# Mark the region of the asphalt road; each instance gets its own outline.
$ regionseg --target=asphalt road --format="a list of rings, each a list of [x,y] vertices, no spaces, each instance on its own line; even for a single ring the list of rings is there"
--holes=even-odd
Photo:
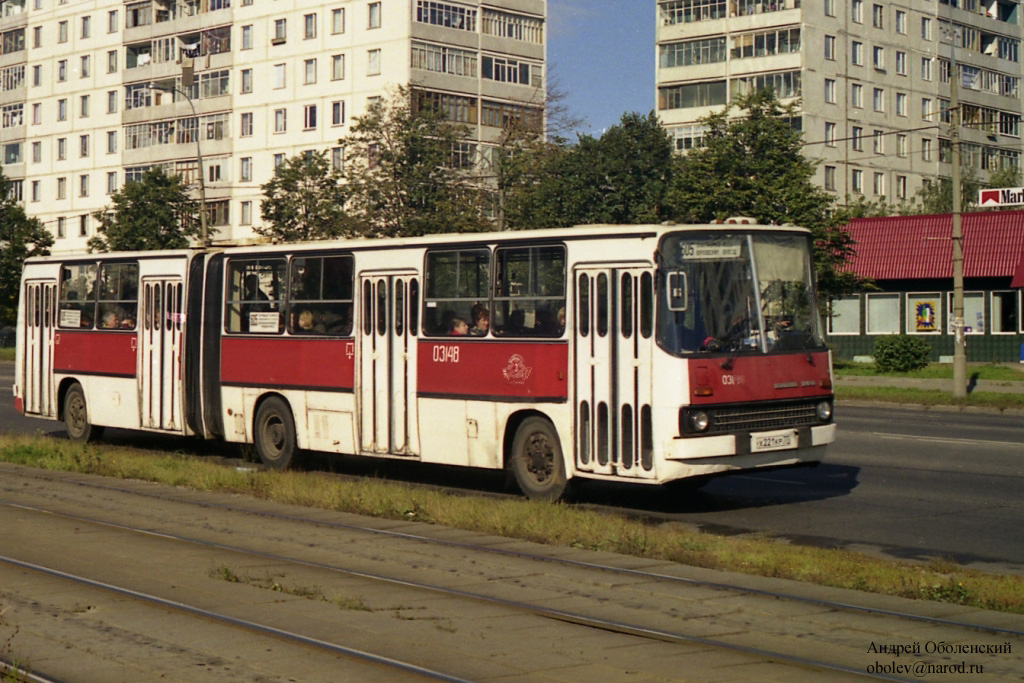
[[[917,410],[892,407],[856,407],[838,406],[839,437],[820,467],[739,475],[712,481],[701,490],[687,493],[667,492],[652,496],[648,488],[588,484],[582,487],[578,500],[652,514],[663,520],[694,525],[709,531],[730,534],[758,533],[786,538],[798,543],[851,548],[903,559],[950,559],[982,569],[1024,573],[1024,505],[1019,494],[1024,488],[1024,426],[1019,416]],[[25,418],[15,413],[11,398],[0,398],[0,431],[61,434],[64,428],[58,423]],[[11,386],[13,364],[0,362],[0,387]],[[427,469],[407,468],[396,475],[415,477]],[[125,432],[111,436],[122,442],[133,434]],[[490,486],[493,479],[482,478],[480,486]],[[432,470],[427,478],[437,483],[437,473]]]

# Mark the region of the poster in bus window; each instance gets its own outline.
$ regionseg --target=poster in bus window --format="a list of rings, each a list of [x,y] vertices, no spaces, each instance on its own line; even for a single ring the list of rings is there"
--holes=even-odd
[[[254,333],[277,333],[279,330],[279,314],[276,312],[249,312],[249,332]]]
[[[60,311],[59,318],[59,325],[62,327],[81,327],[81,311],[73,309],[65,309]]]
[[[935,332],[937,329],[936,324],[936,315],[937,305],[935,301],[921,301],[916,304],[915,325],[916,332]]]

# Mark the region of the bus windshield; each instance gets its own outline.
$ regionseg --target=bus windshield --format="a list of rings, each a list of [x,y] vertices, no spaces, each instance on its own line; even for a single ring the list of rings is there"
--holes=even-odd
[[[664,350],[677,355],[700,353],[761,353],[822,348],[811,262],[811,245],[809,236],[797,233],[757,233],[684,232],[665,236],[659,249],[657,341]]]

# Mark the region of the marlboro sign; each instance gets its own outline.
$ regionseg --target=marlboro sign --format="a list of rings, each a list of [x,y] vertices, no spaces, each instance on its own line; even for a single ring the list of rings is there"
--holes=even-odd
[[[1018,186],[1017,188],[983,189],[979,191],[979,205],[982,207],[991,207],[1021,205],[1024,204],[1024,188]]]

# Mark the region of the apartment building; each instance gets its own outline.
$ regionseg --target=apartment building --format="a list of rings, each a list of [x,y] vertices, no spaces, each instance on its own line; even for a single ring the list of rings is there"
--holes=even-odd
[[[951,66],[955,59],[960,75],[958,91],[963,123],[960,132],[963,165],[975,169],[979,178],[1000,167],[1021,167],[1021,71],[1022,9],[1018,0],[659,0],[657,22],[657,92],[659,113],[681,152],[700,144],[706,129],[698,121],[749,90],[771,85],[783,102],[800,102],[800,117],[793,123],[802,130],[808,158],[820,161],[815,181],[843,202],[860,197],[894,203],[913,197],[923,184],[951,175],[952,145],[950,135]]]
[[[199,153],[203,160],[208,217],[213,241],[246,239],[259,222],[260,187],[286,157],[308,150],[329,150],[334,164],[345,163],[338,141],[371,103],[404,84],[415,90],[418,103],[438,106],[472,131],[461,152],[474,163],[486,164],[504,122],[538,112],[545,98],[546,0],[305,0],[0,0],[0,150],[4,172],[30,215],[40,218],[55,235],[55,252],[81,250],[97,228],[91,214],[110,204],[110,194],[156,164],[196,185],[199,181]]]

